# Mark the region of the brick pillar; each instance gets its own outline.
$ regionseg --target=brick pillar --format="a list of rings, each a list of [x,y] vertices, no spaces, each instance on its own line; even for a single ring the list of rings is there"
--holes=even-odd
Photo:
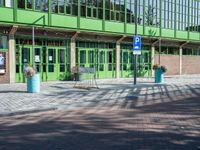
[[[70,69],[72,69],[75,65],[76,67],[76,43],[75,39],[71,39],[70,48]]]
[[[120,44],[118,41],[116,44],[116,78],[119,79],[120,77]]]
[[[154,77],[154,73],[153,66],[155,63],[155,46],[152,46],[151,49],[151,61],[152,73],[152,77]]]
[[[15,83],[15,71],[16,73],[15,68],[16,64],[15,63],[15,42],[14,37],[15,36],[11,35],[9,37],[9,82],[11,83]]]
[[[180,47],[179,50],[179,75],[182,75],[182,47]]]

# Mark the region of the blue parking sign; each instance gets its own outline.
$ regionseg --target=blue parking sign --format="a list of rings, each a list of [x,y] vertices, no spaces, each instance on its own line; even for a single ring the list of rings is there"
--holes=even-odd
[[[140,55],[141,53],[141,45],[142,41],[141,40],[141,36],[133,36],[133,51],[134,49],[133,54],[135,54]]]

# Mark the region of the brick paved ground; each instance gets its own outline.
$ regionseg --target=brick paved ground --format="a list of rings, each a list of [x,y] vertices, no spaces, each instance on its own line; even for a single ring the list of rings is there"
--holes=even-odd
[[[193,76],[172,77],[166,79],[166,84],[160,85],[154,85],[151,79],[139,79],[138,86],[132,86],[132,79],[120,80],[99,80],[100,89],[87,90],[73,89],[73,82],[62,82],[42,83],[41,94],[33,94],[25,93],[25,84],[5,85],[0,85],[0,149],[14,149],[25,150],[29,149],[54,150],[149,150],[200,150],[200,76],[195,75]]]

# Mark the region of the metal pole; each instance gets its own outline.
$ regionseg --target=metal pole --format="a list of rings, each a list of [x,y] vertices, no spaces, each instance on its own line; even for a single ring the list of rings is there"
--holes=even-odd
[[[35,43],[35,28],[33,24],[32,29],[32,64],[34,68],[35,62],[35,49],[34,51]],[[33,4],[33,10],[35,10],[35,1]]]
[[[34,51],[35,41],[35,30],[34,32],[35,29],[33,25],[32,30],[32,64],[34,68],[35,62],[35,58],[34,60],[35,54],[35,49]]]
[[[161,52],[161,39],[159,39],[159,66],[161,62],[160,58]]]
[[[136,58],[137,60],[137,56],[138,55],[134,54],[134,85],[138,84],[137,83],[137,63],[136,65],[137,61]],[[137,0],[135,0],[135,35],[137,35]]]

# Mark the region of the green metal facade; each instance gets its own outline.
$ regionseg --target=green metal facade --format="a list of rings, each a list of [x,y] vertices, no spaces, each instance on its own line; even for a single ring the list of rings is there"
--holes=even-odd
[[[33,64],[34,58],[37,69],[41,76],[41,81],[62,80],[71,79],[71,69],[72,65],[96,68],[96,78],[104,78],[133,77],[134,67],[132,49],[132,37],[135,31],[134,0],[42,0],[0,0],[0,51],[11,51],[9,43],[13,38],[14,42],[13,47],[15,55],[14,61],[15,82],[27,82],[23,74],[24,67],[29,64]],[[144,77],[152,76],[152,66],[155,62],[152,58],[160,54],[163,56],[180,57],[179,55],[199,57],[200,53],[200,21],[199,17],[200,11],[200,0],[138,0],[138,15],[137,19],[138,27],[138,34],[142,36],[143,40],[142,49],[142,55],[137,57],[137,76]],[[33,25],[35,28],[35,45],[33,49],[32,42],[31,32]],[[71,58],[71,53],[75,53],[73,64]],[[74,51],[71,44],[75,42]],[[117,44],[121,47],[117,51]],[[17,28],[16,33],[13,29]],[[158,41],[162,40],[162,44]],[[72,39],[77,34],[78,36]]]
[[[0,0],[0,24],[13,24],[27,26],[33,25],[45,28],[60,28],[68,30],[75,30],[108,34],[116,34],[130,36],[134,33],[134,0],[104,0],[100,1],[96,0],[17,0],[10,0],[6,2],[6,0]],[[140,0],[138,3],[138,34],[147,37],[155,37],[170,38],[190,41],[200,41],[200,36],[199,28],[200,22],[199,16],[200,12],[200,0]]]

